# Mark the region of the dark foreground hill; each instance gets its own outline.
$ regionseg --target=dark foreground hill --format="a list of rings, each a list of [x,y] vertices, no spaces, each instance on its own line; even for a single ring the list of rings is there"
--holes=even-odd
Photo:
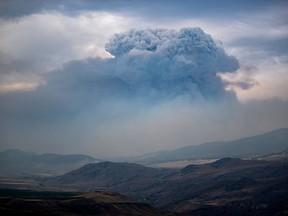
[[[177,214],[168,213],[158,210],[149,205],[123,196],[119,194],[106,192],[79,193],[51,192],[45,192],[13,190],[0,190],[0,214],[3,215],[73,215],[86,215],[109,216],[172,216]]]
[[[189,146],[181,148],[174,150],[157,152],[137,157],[125,159],[123,159],[127,161],[145,164],[153,164],[163,162],[204,159],[217,159],[225,157],[240,157],[240,158],[257,156],[271,154],[280,152],[288,148],[288,128],[283,128],[271,132],[255,136],[243,138],[238,140],[222,142],[212,142],[194,146]]]
[[[113,163],[109,162],[87,165],[81,168],[58,177],[47,180],[44,184],[48,187],[54,187],[64,189],[86,191],[101,190],[117,192],[130,197],[149,203],[155,207],[163,210],[181,213],[181,215],[196,215],[200,216],[213,215],[217,216],[244,215],[260,215],[258,216],[284,215],[288,210],[288,161],[274,162],[247,160],[243,160],[236,158],[224,158],[209,164],[197,165],[191,164],[182,169],[167,170],[145,167],[137,164],[121,163]]]
[[[6,151],[0,152],[0,176],[5,177],[18,176],[29,176],[34,175],[41,176],[60,175],[66,173],[70,171],[78,168],[86,164],[98,162],[98,160],[86,155],[76,154],[69,155],[51,154],[38,154],[31,152],[25,152],[18,150],[8,150]]]

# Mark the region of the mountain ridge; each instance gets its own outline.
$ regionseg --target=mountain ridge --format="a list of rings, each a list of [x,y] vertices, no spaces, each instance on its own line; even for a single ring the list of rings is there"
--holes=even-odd
[[[239,139],[228,141],[210,142],[197,145],[188,146],[172,150],[170,150],[155,152],[150,153],[136,157],[126,158],[126,161],[146,164],[172,161],[185,160],[210,159],[216,159],[226,157],[251,157],[259,155],[263,155],[281,152],[282,151],[288,148],[288,128],[281,128],[266,133],[253,136],[246,137]]]

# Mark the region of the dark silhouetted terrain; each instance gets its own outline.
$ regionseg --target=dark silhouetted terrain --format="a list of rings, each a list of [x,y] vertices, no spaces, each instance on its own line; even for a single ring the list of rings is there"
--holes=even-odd
[[[88,215],[111,216],[163,216],[176,215],[176,214],[160,211],[147,204],[125,197],[119,194],[106,192],[81,193],[55,192],[42,192],[32,191],[10,190],[0,190],[0,214],[3,215]]]
[[[151,204],[157,208],[167,211],[177,212],[182,214],[193,215],[266,215],[283,215],[288,209],[288,162],[270,162],[258,160],[242,160],[238,158],[224,158],[209,164],[197,165],[189,165],[182,169],[177,169],[166,170],[146,167],[136,164],[103,162],[95,164],[90,164],[61,176],[47,180],[45,184],[50,187],[55,187],[85,191],[101,190],[118,192],[126,196],[132,197]]]

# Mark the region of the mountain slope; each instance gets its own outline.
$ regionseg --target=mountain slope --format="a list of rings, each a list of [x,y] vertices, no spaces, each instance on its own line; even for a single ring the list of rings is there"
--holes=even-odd
[[[18,150],[7,150],[0,153],[0,172],[1,176],[9,176],[38,175],[42,176],[51,175],[59,175],[70,171],[89,163],[97,162],[100,161],[88,156],[79,154],[69,155],[47,154],[43,154],[39,155],[32,152],[25,152]]]
[[[262,155],[275,153],[280,152],[287,148],[288,148],[288,128],[283,128],[271,132],[255,136],[245,138],[233,141],[219,142],[214,142],[193,146],[189,146],[169,151],[163,151],[156,153],[147,154],[139,157],[131,158],[128,161],[142,163],[154,163],[170,161],[185,160],[210,159],[214,159],[226,157],[251,157],[257,155]]]

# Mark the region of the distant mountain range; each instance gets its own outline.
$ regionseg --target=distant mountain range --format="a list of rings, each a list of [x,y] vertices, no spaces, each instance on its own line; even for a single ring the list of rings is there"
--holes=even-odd
[[[192,160],[205,159],[217,159],[225,157],[254,158],[265,155],[269,155],[261,158],[264,159],[269,159],[286,158],[286,155],[283,151],[288,149],[288,128],[284,128],[257,136],[249,137],[233,141],[221,142],[213,142],[194,146],[190,146],[169,151],[163,151],[144,155],[137,157],[126,158],[121,160],[122,161],[144,164],[145,165],[153,165],[166,162],[184,161],[187,160],[189,164]],[[60,175],[81,167],[82,166],[91,163],[96,163],[101,161],[89,156],[80,154],[69,155],[49,154],[37,154],[29,152],[25,152],[18,150],[7,150],[0,153],[0,177],[22,176],[29,176],[33,175],[38,176],[51,176]]]
[[[67,155],[53,154],[38,154],[31,152],[25,152],[18,150],[7,150],[0,153],[0,176],[3,177],[31,176],[32,175],[43,176],[60,175],[70,171],[78,168],[86,164],[91,163],[99,162],[100,161],[92,157],[86,155],[76,154]]]
[[[121,161],[133,162],[145,164],[149,164],[165,162],[190,160],[207,159],[217,159],[225,157],[238,157],[243,158],[252,157],[276,153],[283,151],[288,148],[288,128],[282,128],[271,132],[255,136],[244,138],[237,140],[233,141],[217,142],[212,142],[194,146],[189,146],[181,148],[174,150],[163,151],[151,153],[136,157],[126,158]]]

